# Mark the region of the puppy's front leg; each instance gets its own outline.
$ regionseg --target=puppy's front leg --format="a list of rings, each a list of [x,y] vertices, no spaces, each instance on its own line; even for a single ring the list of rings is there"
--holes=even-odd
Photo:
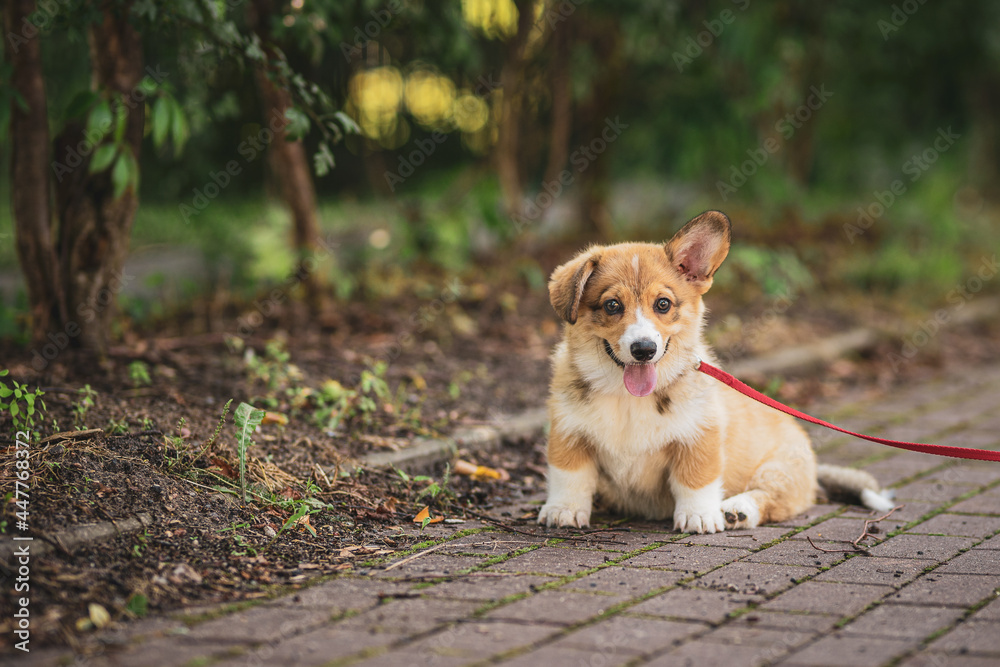
[[[575,436],[566,436],[553,424],[548,445],[548,498],[539,513],[538,523],[550,526],[573,526],[581,528],[589,526],[593,497],[596,491],[598,472],[592,453],[592,449],[585,439]]]
[[[706,533],[722,532],[726,527],[721,506],[723,498],[722,475],[722,456],[717,433],[705,435],[702,441],[691,447],[686,447],[677,453],[672,463],[669,480],[670,489],[674,499],[673,528],[679,532]]]

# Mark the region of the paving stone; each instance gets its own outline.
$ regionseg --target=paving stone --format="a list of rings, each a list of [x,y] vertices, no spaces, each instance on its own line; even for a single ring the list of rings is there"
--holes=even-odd
[[[485,621],[459,623],[431,635],[406,645],[406,651],[448,657],[464,657],[468,663],[480,661],[491,656],[533,644],[560,632],[560,628],[549,625]],[[407,664],[405,660],[397,664]]]
[[[334,625],[319,628],[279,643],[265,643],[248,650],[244,653],[218,662],[212,662],[212,667],[245,667],[259,665],[293,665],[304,667],[310,667],[328,664],[332,661],[352,656],[366,650],[388,645],[401,639],[400,635],[371,632],[361,629],[347,629]]]
[[[911,641],[870,637],[860,642],[857,636],[833,635],[824,638],[796,652],[780,663],[784,666],[810,666],[849,665],[853,667],[878,667],[899,656],[903,655],[915,646],[916,641]]]
[[[970,620],[958,625],[952,630],[937,639],[928,646],[929,650],[953,654],[957,653],[961,654],[968,653],[1000,656],[1000,629],[995,622]]]
[[[600,535],[614,541],[603,542],[595,541],[588,546],[606,551],[629,552],[659,544],[671,542],[677,538],[678,534],[670,534],[646,531],[639,531],[634,529],[626,531],[601,533]],[[581,543],[576,546],[583,546]]]
[[[952,625],[962,617],[964,610],[951,607],[935,606],[896,605],[883,604],[859,616],[841,630],[846,634],[895,638],[922,639],[941,629]]]
[[[845,559],[846,554],[824,552],[814,548],[807,541],[793,540],[789,539],[757,552],[751,554],[741,561],[746,562],[754,562],[811,567],[829,566]],[[844,544],[820,541],[815,544],[830,549],[843,548]]]
[[[996,535],[973,547],[973,549],[977,549],[1000,550],[1000,535]]]
[[[548,536],[532,537],[499,532],[488,532],[462,536],[450,541],[444,549],[451,553],[476,553],[491,557],[507,555],[516,550],[532,545],[541,545],[548,541]]]
[[[856,556],[831,568],[816,577],[816,581],[822,581],[867,584],[879,584],[899,587],[919,576],[930,563],[922,560]]]
[[[1000,575],[986,575],[942,574],[940,568],[917,579],[886,599],[886,603],[948,605],[967,608],[994,594],[1000,587]]]
[[[705,572],[726,563],[734,561],[748,554],[747,550],[743,549],[716,547],[704,547],[687,544],[678,544],[674,543],[634,556],[621,563],[630,567],[654,567],[681,571],[691,574],[695,574]]]
[[[646,663],[650,667],[657,666],[668,667],[704,665],[724,665],[728,667],[758,667],[787,653],[791,649],[779,642],[769,647],[747,647],[717,642],[706,638],[688,642]]]
[[[339,626],[345,629],[378,632],[390,634],[415,634],[428,631],[439,625],[461,619],[472,613],[480,605],[471,601],[428,598],[412,598],[388,601],[361,614],[339,622]]]
[[[543,585],[558,580],[554,577],[513,574],[509,576],[484,576],[486,573],[474,573],[428,587],[419,589],[419,593],[429,597],[440,597],[456,599],[488,601],[497,600],[517,594],[530,592]]]
[[[899,453],[864,467],[863,469],[873,474],[880,483],[885,486],[890,486],[932,469],[941,464],[940,458],[921,454]]]
[[[1000,517],[973,516],[944,513],[938,515],[911,528],[906,532],[921,534],[937,534],[978,537],[983,538],[1000,531]]]
[[[384,652],[358,662],[351,662],[351,667],[399,667],[403,665],[410,667],[463,667],[472,663],[469,658],[461,656],[445,656],[433,653],[413,651],[407,647],[404,647]]]
[[[972,616],[972,620],[983,621],[989,621],[1000,622],[1000,602],[997,601],[995,592],[992,594],[995,599],[979,610]]]
[[[955,574],[967,574],[994,575],[1000,573],[1000,558],[997,553],[991,550],[971,550],[956,557],[936,570],[936,574],[950,573]]]
[[[766,524],[768,526],[778,526],[794,528],[810,525],[816,521],[821,517],[841,509],[843,505],[837,504],[825,503],[813,505],[805,511],[784,521]]]
[[[840,618],[839,614],[806,613],[790,611],[775,611],[759,608],[732,620],[728,621],[724,627],[735,627],[747,632],[757,628],[808,633],[816,633],[825,632],[833,628]]]
[[[352,610],[364,610],[377,605],[382,597],[402,593],[410,588],[411,584],[381,581],[376,582],[369,578],[353,577],[345,577],[327,581],[265,603],[264,606],[295,607],[325,609],[332,615]]]
[[[1000,514],[1000,487],[996,487],[982,493],[960,502],[948,509],[952,512],[982,514],[990,514],[995,515]]]
[[[590,667],[591,665],[603,667],[615,667],[625,664],[634,658],[634,654],[608,655],[595,655],[589,651],[565,647],[547,646],[509,659],[498,664],[508,667],[538,667],[542,665],[546,667]]]
[[[781,527],[771,527],[761,526],[750,530],[724,531],[719,533],[689,536],[677,542],[702,545],[729,547],[736,547],[750,549],[758,549],[768,543],[788,533],[790,529]]]
[[[996,482],[1000,477],[1000,471],[993,462],[981,466],[981,462],[962,462],[934,473],[926,479],[945,483],[953,483],[972,484],[978,486],[983,486]],[[1000,437],[994,434],[994,438]],[[994,493],[998,490],[994,489]]]
[[[125,651],[104,654],[94,658],[88,657],[78,664],[96,667],[179,667],[200,661],[214,664],[214,658],[241,648],[236,645],[221,646],[214,642],[192,642],[180,640],[176,637],[154,639]],[[57,662],[50,665],[62,664]]]
[[[330,610],[322,608],[303,608],[299,609],[273,606],[257,606],[244,611],[229,614],[194,626],[186,636],[188,640],[210,640],[221,643],[232,644],[250,642],[274,642],[283,640],[319,626],[330,620],[332,615]]]
[[[954,556],[964,549],[968,549],[976,542],[976,538],[964,537],[899,534],[869,550],[874,556],[902,558],[929,559],[940,561],[944,561]]]
[[[901,503],[911,500],[942,503],[953,500],[970,491],[977,489],[979,485],[973,484],[944,484],[939,482],[919,480],[896,489],[896,500]]]
[[[864,532],[864,521],[860,518],[848,518],[836,517],[827,520],[793,536],[789,539],[795,540],[832,541],[842,541],[851,542]]]
[[[901,501],[896,505],[900,508],[894,511],[891,516],[877,523],[884,533],[900,529],[906,524],[922,518],[932,511],[941,507],[939,502],[908,501]],[[848,507],[842,516],[866,519],[874,519],[882,514],[863,507]]]
[[[741,626],[732,623],[728,623],[699,638],[706,641],[753,647],[785,647],[785,650],[799,646],[817,636],[817,631],[798,631],[786,629]]]
[[[682,573],[670,571],[616,566],[611,566],[566,584],[562,589],[577,590],[587,592],[600,592],[626,596],[631,598],[646,594],[654,590],[672,585],[687,575]]]
[[[762,605],[762,611],[779,610],[837,614],[841,616],[853,616],[873,602],[881,599],[893,590],[889,587],[877,585],[828,583],[813,580],[798,585]]]
[[[484,617],[490,619],[501,619],[528,622],[547,623],[557,625],[570,625],[600,614],[627,598],[623,597],[600,595],[590,595],[559,590],[547,590],[490,611]]]
[[[654,653],[679,643],[686,638],[705,632],[708,628],[706,624],[634,617],[627,615],[617,615],[599,623],[579,629],[554,642],[551,646],[586,650],[598,655],[630,655]]]
[[[437,553],[432,553],[421,556],[389,570],[378,570],[372,572],[372,576],[379,578],[404,579],[411,577],[426,577],[434,575],[449,575],[480,566],[485,562],[485,558]]]
[[[952,654],[927,651],[918,653],[900,662],[899,667],[996,667],[996,659],[988,657]]]
[[[701,589],[677,588],[644,601],[628,609],[629,613],[668,617],[687,620],[714,623],[722,622],[731,612],[746,607],[749,603],[762,601],[761,596],[744,595]]]
[[[542,547],[537,549],[489,567],[489,570],[512,572],[544,574],[556,576],[563,576],[602,565],[609,559],[616,557],[614,553],[567,548],[551,547]]]
[[[745,562],[734,562],[706,574],[692,582],[693,586],[706,587],[721,590],[728,590],[746,594],[773,595],[789,588],[798,581],[815,574],[820,570],[816,568]]]

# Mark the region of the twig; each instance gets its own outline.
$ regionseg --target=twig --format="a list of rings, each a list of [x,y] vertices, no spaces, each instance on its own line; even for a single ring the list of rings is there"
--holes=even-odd
[[[828,549],[818,546],[812,541],[811,537],[807,536],[807,540],[814,549],[828,553],[861,553],[867,556],[872,554],[859,543],[866,538],[873,536],[869,531],[871,525],[887,518],[897,510],[902,508],[903,504],[893,508],[883,515],[879,517],[865,520],[863,532],[855,539],[850,542],[852,549]]]
[[[449,545],[448,541],[440,544],[432,546],[425,550],[412,555],[388,566],[383,571],[384,573],[402,565],[410,562],[424,555],[440,549]]]

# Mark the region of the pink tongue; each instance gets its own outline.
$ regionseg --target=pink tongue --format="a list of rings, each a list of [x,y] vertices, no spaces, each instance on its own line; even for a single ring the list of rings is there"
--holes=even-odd
[[[624,376],[624,383],[629,393],[635,396],[640,397],[646,396],[653,392],[655,388],[657,378],[655,365],[651,363],[643,363],[639,364],[630,364],[625,367]]]

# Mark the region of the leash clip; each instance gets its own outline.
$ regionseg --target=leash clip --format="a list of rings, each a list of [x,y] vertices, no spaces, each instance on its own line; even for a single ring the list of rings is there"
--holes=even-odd
[[[695,354],[695,364],[694,366],[695,370],[699,370],[701,366],[702,362],[702,360],[699,355]]]

